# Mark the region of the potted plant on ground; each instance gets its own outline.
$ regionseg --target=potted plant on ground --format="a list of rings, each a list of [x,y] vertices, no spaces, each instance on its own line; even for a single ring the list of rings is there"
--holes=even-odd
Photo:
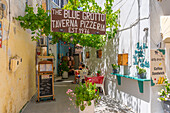
[[[170,107],[167,106],[170,106],[170,83],[169,83],[167,78],[165,78],[164,83],[165,83],[165,87],[163,89],[162,88],[160,92],[158,92],[158,94],[160,97],[159,96],[158,100],[163,101],[164,105],[164,108],[165,112],[168,111],[170,111]]]
[[[113,73],[118,73],[119,71],[120,66],[115,64],[112,64]]]
[[[136,66],[137,70],[137,72],[138,78],[145,79],[146,77],[146,69],[140,68],[138,67],[140,66]]]
[[[68,78],[68,75],[69,69],[67,65],[67,63],[68,62],[64,61],[60,64],[61,74],[62,72],[62,78]]]
[[[97,72],[97,76],[100,76],[101,72],[99,69]]]
[[[94,101],[96,101],[100,98],[99,94],[99,90],[97,91],[96,86],[97,85],[87,82],[83,84],[80,83],[80,85],[76,87],[74,91],[70,89],[67,90],[69,91],[65,92],[69,95],[69,100],[73,102],[73,105],[75,105],[79,107],[79,113],[94,113]]]

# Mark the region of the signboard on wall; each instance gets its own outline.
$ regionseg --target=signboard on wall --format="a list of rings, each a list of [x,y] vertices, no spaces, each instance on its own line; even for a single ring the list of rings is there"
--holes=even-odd
[[[3,37],[2,32],[3,32],[2,29],[2,21],[0,21],[0,48],[2,48],[2,35]]]
[[[151,75],[152,79],[155,84],[163,84],[165,77],[165,55],[163,54],[164,53],[158,50],[151,50],[150,55],[151,53],[151,67],[150,65],[151,69],[150,67],[151,71]]]
[[[51,10],[51,31],[54,32],[59,32],[74,33],[91,34],[96,34],[105,35],[106,31],[106,14],[94,13],[78,11],[69,10],[59,9],[54,8],[52,9]]]

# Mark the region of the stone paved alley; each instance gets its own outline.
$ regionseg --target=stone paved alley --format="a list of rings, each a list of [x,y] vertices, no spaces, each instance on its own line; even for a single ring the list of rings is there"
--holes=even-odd
[[[64,79],[63,81],[55,82],[55,101],[43,101],[39,103],[36,103],[36,101],[37,97],[35,95],[28,104],[23,109],[21,113],[78,113],[78,108],[73,107],[75,106],[69,105],[71,104],[66,93],[67,89],[73,89],[75,88],[77,84],[72,84],[73,75],[68,79]],[[102,96],[102,93],[101,95],[101,99],[97,104],[95,109],[95,113],[133,113],[129,108],[124,105],[121,105],[120,103],[113,99],[109,98],[109,96]]]

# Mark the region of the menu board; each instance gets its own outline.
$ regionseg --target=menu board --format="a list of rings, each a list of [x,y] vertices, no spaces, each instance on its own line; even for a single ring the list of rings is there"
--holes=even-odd
[[[47,71],[53,71],[52,68],[52,64],[40,64],[40,72]]]
[[[151,52],[151,69],[150,67],[151,71],[151,75],[153,82],[153,83],[158,84],[162,84],[164,83],[165,75],[165,56],[163,51],[161,50],[162,51],[158,50],[151,50],[150,54]]]
[[[40,96],[44,96],[51,95],[53,94],[52,89],[52,74],[44,74],[46,75],[42,75],[38,76],[41,78],[39,78],[40,82],[39,80],[40,87],[39,85],[40,88],[39,89]]]

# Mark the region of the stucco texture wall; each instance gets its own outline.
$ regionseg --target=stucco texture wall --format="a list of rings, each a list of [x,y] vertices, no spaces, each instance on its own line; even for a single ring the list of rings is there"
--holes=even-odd
[[[12,21],[10,25],[10,30],[8,28],[9,26],[7,19],[2,19],[3,25],[3,45],[1,49],[0,47],[0,113],[18,113],[21,109],[30,99],[35,93],[36,91],[36,78],[35,80],[36,75],[35,70],[35,63],[36,43],[31,41],[30,34],[26,31],[23,30],[20,26],[16,26]],[[10,58],[15,56],[16,55],[22,58],[22,62],[19,66],[16,72],[11,72],[9,69],[9,60]],[[9,30],[9,37],[8,34],[8,30]]]
[[[151,96],[150,91],[151,87],[150,82],[144,82],[144,93],[140,93],[139,91],[138,82],[135,80],[124,78],[122,78],[121,82],[123,83],[119,86],[115,77],[109,76],[112,71],[111,63],[112,64],[117,63],[117,54],[120,53],[128,53],[128,68],[129,72],[128,72],[130,76],[137,76],[137,74],[136,65],[134,65],[134,61],[135,61],[133,57],[135,54],[135,50],[137,50],[137,44],[139,41],[140,47],[144,43],[146,43],[148,47],[145,51],[144,55],[146,60],[149,61],[150,59],[150,34],[149,29],[147,33],[143,30],[146,28],[150,29],[150,20],[149,3],[151,3],[147,0],[115,0],[113,7],[113,11],[114,10],[120,9],[120,16],[119,14],[120,19],[119,19],[121,26],[117,35],[115,39],[107,41],[106,45],[102,48],[102,58],[100,59],[96,58],[96,50],[92,48],[84,48],[84,56],[85,60],[84,63],[89,66],[89,68],[93,71],[91,72],[96,72],[97,70],[101,70],[103,74],[108,76],[108,77],[105,82],[105,88],[106,94],[110,95],[113,98],[115,98],[122,103],[132,108],[135,112],[140,113],[151,113]],[[90,58],[88,59],[85,58],[85,54],[86,50],[90,52]],[[149,68],[144,67],[147,69],[147,78],[150,78],[150,72]],[[104,4],[100,1],[101,2],[96,1],[100,4]],[[108,79],[111,78],[113,79]]]
[[[150,27],[151,25],[150,31],[151,35],[150,33],[151,42],[150,40],[151,46],[150,44],[152,50],[153,49],[158,49],[157,45],[161,42],[163,42],[163,41],[161,35],[161,34],[160,17],[163,16],[169,16],[170,14],[170,8],[169,6],[170,2],[169,0],[165,0],[161,2],[159,2],[154,0],[150,0]],[[151,94],[152,96],[151,101],[152,99],[151,104],[151,109],[152,107],[151,112],[154,113],[164,113],[163,108],[163,103],[158,101],[157,98],[159,98],[158,92],[165,86],[153,86],[151,89]],[[169,53],[169,46],[170,48],[169,44],[164,44],[167,45],[166,48],[166,56],[165,54],[166,59],[165,63],[166,67],[166,74],[169,79],[170,79],[170,76],[169,71],[170,73],[169,67],[169,63],[168,63],[170,58]],[[163,43],[162,44],[162,48],[165,48]],[[167,22],[166,24],[168,24]],[[164,29],[165,31],[165,28]]]

